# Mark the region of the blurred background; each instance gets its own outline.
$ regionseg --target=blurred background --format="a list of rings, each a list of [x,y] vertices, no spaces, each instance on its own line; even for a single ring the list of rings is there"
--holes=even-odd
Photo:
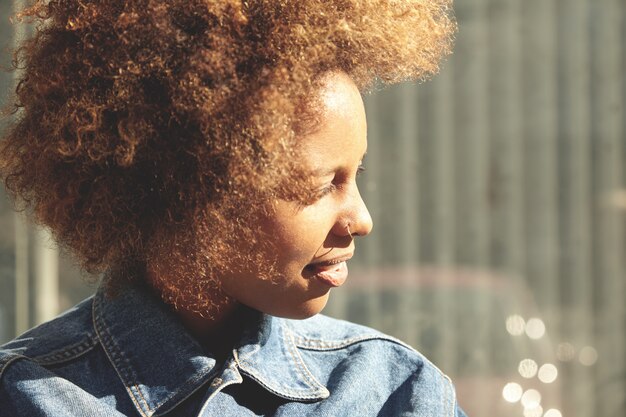
[[[402,85],[366,95],[370,145],[360,186],[376,226],[371,236],[359,242],[348,285],[333,293],[325,313],[378,328],[412,344],[455,380],[461,404],[471,417],[626,417],[626,284],[625,280],[626,144],[626,27],[625,0],[456,0],[455,9],[460,28],[454,54],[444,63],[442,72],[431,81],[417,85]],[[0,344],[64,310],[95,291],[94,277],[82,276],[69,257],[58,253],[45,231],[28,224],[2,195],[0,199]],[[0,0],[0,39],[4,48],[27,31],[7,21],[20,1]],[[0,73],[0,93],[3,97],[15,84],[12,73]],[[4,49],[0,61],[6,65],[10,57]]]

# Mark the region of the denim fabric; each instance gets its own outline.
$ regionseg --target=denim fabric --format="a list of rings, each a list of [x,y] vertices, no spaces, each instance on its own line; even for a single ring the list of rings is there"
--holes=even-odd
[[[465,417],[457,405],[453,387],[448,378],[416,351],[399,341],[371,329],[320,315],[303,321],[282,319],[250,311],[249,326],[227,360],[220,364],[202,349],[161,301],[145,289],[134,288],[111,300],[105,298],[102,290],[59,317],[32,330],[0,348],[0,417],[35,416],[298,416],[374,416]]]

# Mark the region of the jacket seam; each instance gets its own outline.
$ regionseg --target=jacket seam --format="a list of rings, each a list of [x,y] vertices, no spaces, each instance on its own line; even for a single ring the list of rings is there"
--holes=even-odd
[[[382,335],[365,335],[342,340],[337,340],[329,341],[321,339],[313,339],[300,335],[296,333],[294,339],[295,345],[304,350],[321,351],[327,351],[338,350],[356,344],[363,342],[376,340],[387,341],[397,345],[401,346],[419,354],[415,349],[405,343],[394,338]]]
[[[450,378],[439,368],[424,356],[424,355],[414,348],[398,339],[382,334],[377,334],[365,335],[342,340],[328,341],[321,339],[314,339],[300,335],[292,330],[292,334],[295,336],[294,340],[297,346],[301,349],[310,351],[329,352],[342,349],[358,343],[377,340],[390,342],[396,345],[406,348],[420,357],[437,371],[443,377],[452,385]],[[456,400],[454,394],[452,397]]]
[[[206,377],[207,381],[217,376],[220,373],[216,371],[188,380],[175,391],[175,395],[174,393],[162,401],[156,404],[154,408],[154,414],[166,414],[171,411],[195,393],[204,386],[204,383],[200,384],[197,383]],[[188,386],[192,386],[197,385],[196,387],[190,390],[181,398],[178,398],[176,402],[170,405],[166,409],[161,409],[163,405],[170,401],[182,392],[186,391]]]
[[[308,388],[299,389],[291,388],[279,383],[278,387],[266,380],[263,375],[259,373],[252,363],[248,360],[253,354],[240,355],[238,351],[234,349],[233,356],[236,365],[243,374],[251,378],[268,391],[282,398],[298,401],[303,401],[316,400],[321,398],[325,398],[325,396],[320,396],[319,389],[318,389],[316,394],[306,394],[311,392],[311,389],[316,387],[311,386]],[[255,353],[260,350],[257,344],[252,352]],[[293,359],[293,355],[290,351],[289,354]],[[292,347],[295,348],[292,342]]]
[[[40,365],[45,366],[49,366],[63,363],[71,361],[91,351],[98,344],[98,340],[95,334],[88,334],[87,338],[79,342],[45,354],[34,356],[31,358]]]
[[[101,309],[101,301],[98,293],[94,299],[92,312],[93,316],[93,326],[108,358],[124,386],[132,401],[141,415],[148,417],[159,413],[162,406],[173,400],[177,400],[168,406],[165,412],[175,407],[200,388],[203,384],[197,384],[207,377],[210,377],[216,373],[213,371],[199,373],[195,376],[188,379],[165,397],[159,401],[148,401],[138,383],[138,378],[132,366],[108,330],[105,320],[100,313]],[[186,391],[188,387],[192,388],[191,392],[181,397],[180,393]],[[199,385],[195,388],[193,388],[195,384]]]
[[[294,339],[294,334],[285,326],[281,326],[285,335],[289,340],[286,341],[288,346],[288,351],[292,358],[297,368],[300,372],[304,378],[308,385],[318,390],[322,387],[326,389],[312,374],[304,362],[298,351],[297,346]]]
[[[264,379],[260,377],[253,372],[253,369],[248,369],[245,367],[240,366],[240,371],[245,375],[252,379],[262,387],[269,392],[275,395],[285,399],[296,401],[312,401],[319,400],[325,398],[319,395],[299,393],[299,390],[289,389],[283,386],[281,391],[275,389]],[[306,392],[308,390],[304,389],[300,391]]]
[[[99,297],[95,296],[92,309],[93,313],[93,322],[94,328],[104,348],[105,353],[109,359],[114,365],[115,369],[130,395],[131,399],[142,416],[149,417],[154,414],[154,410],[151,408],[136,382],[137,378],[129,364],[119,362],[118,358],[127,363],[126,357],[110,335],[101,317],[97,311],[99,311]],[[102,321],[102,326],[97,325]],[[143,405],[139,403],[143,401]]]
[[[292,394],[298,395],[295,390],[291,390],[281,386],[281,390],[272,389],[272,384],[270,384],[261,376],[257,374],[256,369],[252,366],[247,366],[252,364],[241,359],[235,350],[234,358],[241,373],[249,377],[268,391],[282,398],[293,400],[311,399],[318,398],[313,396],[301,395],[295,398]]]
[[[242,376],[238,373],[239,374],[237,379],[235,380],[229,381],[220,386],[211,393],[202,406],[198,415],[199,416],[205,415],[207,407],[208,407],[211,400],[219,393],[228,386],[236,384],[240,384],[243,380]]]

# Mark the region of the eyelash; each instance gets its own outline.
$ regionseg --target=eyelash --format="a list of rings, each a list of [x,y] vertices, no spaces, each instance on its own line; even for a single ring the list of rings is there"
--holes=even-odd
[[[325,187],[321,189],[318,195],[318,198],[321,198],[341,188],[341,185],[337,185],[331,182],[330,184]],[[361,165],[357,168],[356,177],[359,177],[365,170],[365,166]]]

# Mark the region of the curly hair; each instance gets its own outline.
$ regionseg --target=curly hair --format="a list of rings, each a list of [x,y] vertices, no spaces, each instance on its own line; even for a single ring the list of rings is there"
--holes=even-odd
[[[258,214],[258,201],[271,195],[305,200],[303,188],[298,186],[307,175],[296,175],[293,164],[298,136],[315,114],[302,104],[314,102],[316,80],[329,71],[344,71],[362,91],[375,85],[423,79],[436,72],[441,57],[449,53],[456,26],[447,0],[37,0],[16,16],[37,25],[36,33],[15,51],[13,67],[23,70],[6,114],[13,114],[0,147],[0,175],[18,207],[29,211],[36,221],[49,227],[59,244],[71,250],[88,272],[130,268],[166,254],[190,259],[185,268],[205,268],[208,275],[226,265],[225,258],[234,256],[232,246],[243,238],[255,242],[255,218]],[[190,244],[203,246],[202,260],[185,252]]]

